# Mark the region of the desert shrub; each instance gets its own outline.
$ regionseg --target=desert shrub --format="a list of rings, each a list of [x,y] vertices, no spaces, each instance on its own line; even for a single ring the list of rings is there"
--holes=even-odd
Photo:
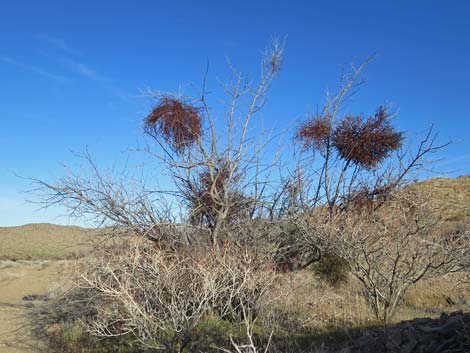
[[[240,331],[239,326],[246,320],[254,320],[263,306],[268,305],[263,301],[275,278],[270,264],[260,262],[245,249],[228,244],[216,250],[208,250],[204,252],[193,252],[188,249],[181,249],[177,252],[167,252],[150,247],[144,242],[136,240],[127,244],[99,250],[92,259],[77,270],[76,289],[88,294],[81,299],[81,304],[90,309],[88,315],[80,317],[78,321],[89,335],[103,339],[125,338],[140,349],[156,350],[170,352],[182,352],[205,348],[216,341],[217,336],[226,337]]]
[[[467,249],[455,251],[455,238],[436,238],[431,223],[421,222],[426,216],[422,203],[395,201],[392,193],[407,181],[408,176],[418,172],[427,155],[440,149],[430,128],[414,154],[401,153],[404,133],[391,126],[391,111],[381,106],[373,115],[344,114],[347,103],[363,83],[362,74],[370,59],[343,73],[338,91],[327,94],[326,101],[315,116],[299,126],[295,138],[302,148],[293,147],[294,161],[275,155],[272,161],[263,154],[272,151],[272,139],[261,130],[253,129],[252,122],[265,105],[269,89],[280,69],[285,44],[274,41],[263,57],[259,80],[254,82],[231,66],[231,77],[223,86],[228,105],[211,110],[205,78],[200,98],[149,92],[158,102],[143,121],[145,136],[153,142],[143,148],[157,163],[155,173],[168,175],[172,181],[167,189],[147,181],[147,171],[137,172],[135,178],[125,171],[117,174],[99,169],[88,153],[83,154],[89,173],[72,169],[54,183],[33,178],[45,206],[64,205],[71,215],[96,221],[98,225],[140,236],[141,240],[112,247],[102,247],[78,270],[73,292],[83,294],[79,299],[68,297],[67,302],[88,310],[73,309],[57,335],[74,347],[89,345],[95,353],[103,349],[100,342],[120,342],[122,349],[175,352],[201,351],[232,336],[244,325],[248,343],[243,345],[231,340],[233,350],[256,352],[256,326],[252,323],[269,306],[265,299],[275,277],[274,267],[285,272],[304,269],[323,258],[315,267],[316,273],[335,286],[347,277],[346,267],[362,282],[365,296],[378,318],[387,322],[410,286],[426,277],[448,271]],[[221,120],[213,118],[228,106]],[[313,158],[316,152],[322,160],[319,165]],[[386,207],[365,207],[385,204],[390,199]]]
[[[349,266],[348,262],[339,256],[335,254],[330,252],[330,253],[323,254],[320,260],[314,264],[312,268],[315,274],[320,278],[325,281],[332,286],[335,287],[342,284],[347,282],[349,274]]]
[[[467,266],[469,239],[469,232],[458,234],[442,234],[439,230],[439,223],[436,219],[432,204],[426,196],[405,189],[394,192],[382,207],[375,210],[358,208],[339,215],[328,222],[329,232],[323,233],[331,238],[330,242],[338,255],[349,263],[351,274],[361,282],[364,296],[372,309],[377,319],[387,323],[396,311],[408,290],[417,283],[426,279],[462,270]]]
[[[93,293],[87,290],[73,288],[72,290],[60,291],[50,294],[47,301],[27,312],[30,332],[39,340],[46,344],[48,353],[142,353],[147,352],[139,347],[135,339],[129,335],[119,337],[107,338],[100,338],[90,334],[82,323],[97,314],[92,305],[86,305],[93,301]]]

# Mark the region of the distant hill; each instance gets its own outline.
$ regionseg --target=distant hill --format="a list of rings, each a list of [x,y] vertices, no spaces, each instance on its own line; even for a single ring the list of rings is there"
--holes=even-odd
[[[74,257],[79,255],[84,252],[88,251],[90,247],[89,241],[97,231],[75,226],[63,226],[44,223],[39,224],[29,224],[21,226],[11,227],[0,227],[0,260],[29,260],[58,259]]]
[[[445,221],[453,223],[470,222],[470,175],[465,175],[455,178],[431,178],[415,183],[412,187],[420,190],[429,194],[438,207],[440,214]]]

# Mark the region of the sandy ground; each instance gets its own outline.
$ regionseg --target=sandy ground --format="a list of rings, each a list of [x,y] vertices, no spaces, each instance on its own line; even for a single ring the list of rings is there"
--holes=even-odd
[[[23,297],[29,295],[42,295],[47,294],[60,279],[59,271],[64,266],[59,262],[28,262],[20,263],[0,261],[0,353],[30,353],[42,351],[40,343],[35,341],[29,333],[30,329],[26,315],[33,304],[32,302],[23,300]]]

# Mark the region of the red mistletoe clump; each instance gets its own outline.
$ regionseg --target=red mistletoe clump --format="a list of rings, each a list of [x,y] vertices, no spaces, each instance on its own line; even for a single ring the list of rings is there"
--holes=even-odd
[[[215,221],[217,217],[217,212],[228,205],[227,214],[227,219],[231,222],[242,217],[244,213],[249,207],[249,200],[244,195],[237,191],[232,190],[228,190],[231,176],[229,166],[223,164],[213,171],[213,175],[207,170],[202,172],[199,176],[198,183],[194,190],[191,199],[192,207],[192,213],[191,217],[193,222],[201,222],[209,224],[211,227],[215,225]],[[237,180],[237,174],[232,177]],[[226,206],[225,203],[226,197],[228,201]]]
[[[212,178],[209,171],[205,171],[200,174],[200,183],[204,192],[209,193],[213,189],[215,193],[220,194],[224,192],[227,185],[228,180],[230,177],[230,171],[228,167],[224,165],[220,169],[215,170],[215,174]]]
[[[295,137],[298,141],[302,142],[305,149],[311,148],[315,150],[322,151],[327,147],[332,131],[332,125],[330,117],[328,115],[324,116],[318,116],[310,119],[301,125],[297,132]]]
[[[191,214],[192,221],[197,223],[200,222],[209,224],[209,226],[214,226],[217,211],[221,209],[224,197],[227,191],[226,189],[230,173],[228,168],[224,165],[220,169],[213,170],[213,175],[207,170],[200,173],[197,182],[191,185],[190,190],[191,188],[190,198],[192,211]]]
[[[389,156],[391,152],[396,150],[401,147],[404,133],[396,131],[390,123],[390,116],[384,107],[380,107],[375,114],[364,121],[362,117],[358,116],[347,116],[340,121],[333,132],[332,141],[334,147],[342,159],[349,161],[368,169],[372,168]]]
[[[178,99],[169,97],[163,97],[144,120],[144,128],[146,133],[153,137],[162,136],[167,143],[178,153],[182,152],[185,148],[191,146],[202,134],[202,120],[199,109]]]
[[[387,185],[383,186],[377,186],[370,189],[366,187],[362,188],[357,191],[351,196],[350,203],[355,209],[360,210],[372,211],[375,208],[380,207],[387,199],[393,189],[393,185]]]

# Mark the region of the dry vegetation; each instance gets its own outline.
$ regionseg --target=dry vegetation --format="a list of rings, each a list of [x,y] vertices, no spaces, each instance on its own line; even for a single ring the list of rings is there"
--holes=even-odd
[[[220,351],[237,352],[316,352],[332,350],[356,337],[366,329],[417,317],[438,317],[442,311],[468,310],[470,306],[469,285],[462,267],[467,265],[468,233],[454,233],[451,240],[447,239],[446,227],[438,222],[439,202],[422,201],[418,198],[417,185],[394,193],[382,207],[371,213],[370,208],[323,222],[329,213],[326,208],[303,219],[283,221],[291,224],[280,227],[267,223],[271,234],[294,228],[304,244],[311,240],[336,257],[327,257],[300,271],[275,271],[277,250],[273,253],[269,246],[259,246],[259,239],[265,238],[259,224],[244,224],[242,229],[252,236],[248,242],[235,229],[230,234],[249,246],[231,243],[226,232],[222,233],[225,243],[213,249],[208,245],[179,244],[177,248],[162,249],[152,240],[137,236],[117,245],[102,247],[84,262],[77,263],[74,290],[55,301],[42,312],[50,347],[57,352],[152,352]],[[318,271],[326,259],[343,263],[336,269],[343,272],[338,281],[334,267]],[[195,228],[180,230],[181,234],[193,232]]]
[[[413,187],[418,189],[422,192],[431,195],[440,214],[443,220],[450,224],[458,225],[460,223],[466,223],[470,222],[470,175],[464,175],[454,179],[441,177],[442,178],[432,178],[416,183]]]
[[[323,106],[296,129],[292,158],[272,153],[272,140],[266,132],[257,130],[252,123],[266,104],[269,88],[280,71],[285,45],[275,40],[262,57],[260,77],[256,81],[241,74],[230,64],[231,77],[221,85],[226,96],[222,126],[208,101],[207,76],[198,97],[149,92],[157,102],[143,123],[147,143],[137,151],[147,153],[172,180],[172,189],[149,186],[144,180],[101,170],[87,152],[83,156],[89,172],[71,170],[55,182],[33,179],[46,207],[59,204],[69,209],[71,215],[95,220],[110,235],[127,234],[118,241],[95,242],[89,255],[74,262],[69,290],[55,297],[34,313],[37,330],[52,351],[64,353],[151,352],[305,353],[334,350],[369,326],[380,326],[384,331],[393,321],[468,305],[468,272],[470,268],[469,196],[467,178],[457,178],[459,185],[442,187],[435,194],[434,185],[443,186],[441,179],[412,184],[430,155],[448,144],[438,144],[432,127],[416,145],[405,146],[404,133],[392,126],[390,106],[380,106],[373,114],[349,113],[347,104],[364,83],[363,72],[371,58],[344,71],[337,90],[328,92]],[[74,238],[74,246],[69,250],[58,242],[50,249],[20,248],[19,256],[44,257],[69,257],[80,239]],[[449,207],[448,202],[460,200],[460,204]]]
[[[376,326],[378,322],[363,295],[361,283],[350,274],[333,286],[327,279],[335,273],[327,273],[320,276],[316,268],[321,262],[306,270],[275,274],[276,279],[264,300],[269,303],[269,311],[264,307],[255,323],[252,336],[259,340],[261,336],[274,332],[270,344],[271,349],[288,352],[309,351],[315,352],[323,343],[329,345],[351,340],[366,328]],[[2,341],[12,343],[14,336],[16,341],[12,346],[3,346],[7,353],[28,352],[33,339],[26,334],[24,316],[27,302],[22,300],[24,296],[34,294],[49,294],[51,300],[43,313],[49,334],[47,340],[52,343],[53,352],[115,352],[117,344],[121,346],[121,351],[138,351],[135,343],[116,338],[94,341],[70,314],[76,312],[69,307],[77,298],[67,302],[57,291],[51,292],[59,270],[64,268],[67,262],[39,261],[26,263],[19,261],[3,261],[0,267],[0,282],[2,286],[0,315],[5,325],[0,330]],[[412,286],[403,298],[403,302],[390,322],[396,322],[417,317],[438,317],[440,313],[458,310],[468,311],[470,307],[470,288],[459,274],[425,280]],[[125,254],[130,250],[134,259],[137,254],[135,245],[126,249],[121,242],[118,251],[108,248],[101,249],[107,256],[96,254],[98,262],[91,267],[84,267],[89,275],[101,268],[111,271],[125,266],[128,276],[139,271],[146,271],[154,265],[152,261],[161,259],[158,251],[153,250],[151,242],[142,242],[137,240],[143,247],[138,261],[122,261],[132,257]],[[231,347],[229,336],[237,343],[247,344],[245,324],[217,319],[212,313],[198,328],[199,341],[194,338],[193,345],[201,344],[201,336],[210,338],[211,345]],[[50,229],[50,225],[23,228],[23,236],[31,245],[30,253],[39,242],[45,253],[55,251],[58,233],[41,233],[41,228]],[[121,301],[126,305],[126,292],[111,282],[90,282],[90,278],[80,270],[76,273],[85,275],[77,279],[82,286],[97,285],[102,289],[119,289],[114,294],[107,291],[103,295],[114,295]],[[446,179],[445,183],[452,186],[449,196],[458,198],[458,194],[469,189],[458,183],[466,178],[462,177],[455,179]],[[93,330],[106,328],[117,329],[120,325],[110,326],[103,325],[112,317],[102,315],[99,322],[93,323]],[[179,271],[166,272],[168,283],[176,291]],[[78,246],[74,237],[63,237],[65,248]],[[154,280],[148,280],[143,284],[150,285],[149,292],[140,287],[148,295],[155,295]],[[2,236],[14,236],[19,231],[15,228],[5,228]],[[203,275],[214,274],[205,263],[201,262]],[[102,273],[101,277],[92,277],[93,281],[105,279],[114,272]],[[222,276],[228,274],[226,266],[217,266]],[[143,278],[149,279],[157,274],[155,268]],[[187,305],[194,305],[186,300],[194,295],[181,297]],[[70,234],[75,234],[78,228],[70,227]],[[236,262],[233,268],[238,271],[243,270]],[[128,321],[129,326],[123,325],[119,329],[129,328],[132,322]],[[83,263],[79,262],[75,265],[83,270]],[[68,227],[58,227],[63,231],[67,234]],[[76,308],[83,312],[81,301]],[[127,278],[130,284],[137,285],[131,278]],[[36,308],[44,308],[44,304],[36,304]],[[416,186],[434,182],[430,180]],[[164,266],[177,266],[173,262]],[[187,287],[185,292],[197,287]],[[463,203],[455,205],[465,206],[466,199]],[[108,335],[113,332],[109,330],[104,332]],[[86,297],[79,300],[90,300]],[[56,316],[50,319],[53,312]],[[270,280],[275,277],[266,276]]]
[[[24,226],[14,227],[0,227],[0,260],[51,260],[77,257],[91,249],[90,240],[94,239],[96,232],[79,227],[65,226],[61,226],[50,224],[29,224]],[[55,238],[54,242],[50,241]]]

